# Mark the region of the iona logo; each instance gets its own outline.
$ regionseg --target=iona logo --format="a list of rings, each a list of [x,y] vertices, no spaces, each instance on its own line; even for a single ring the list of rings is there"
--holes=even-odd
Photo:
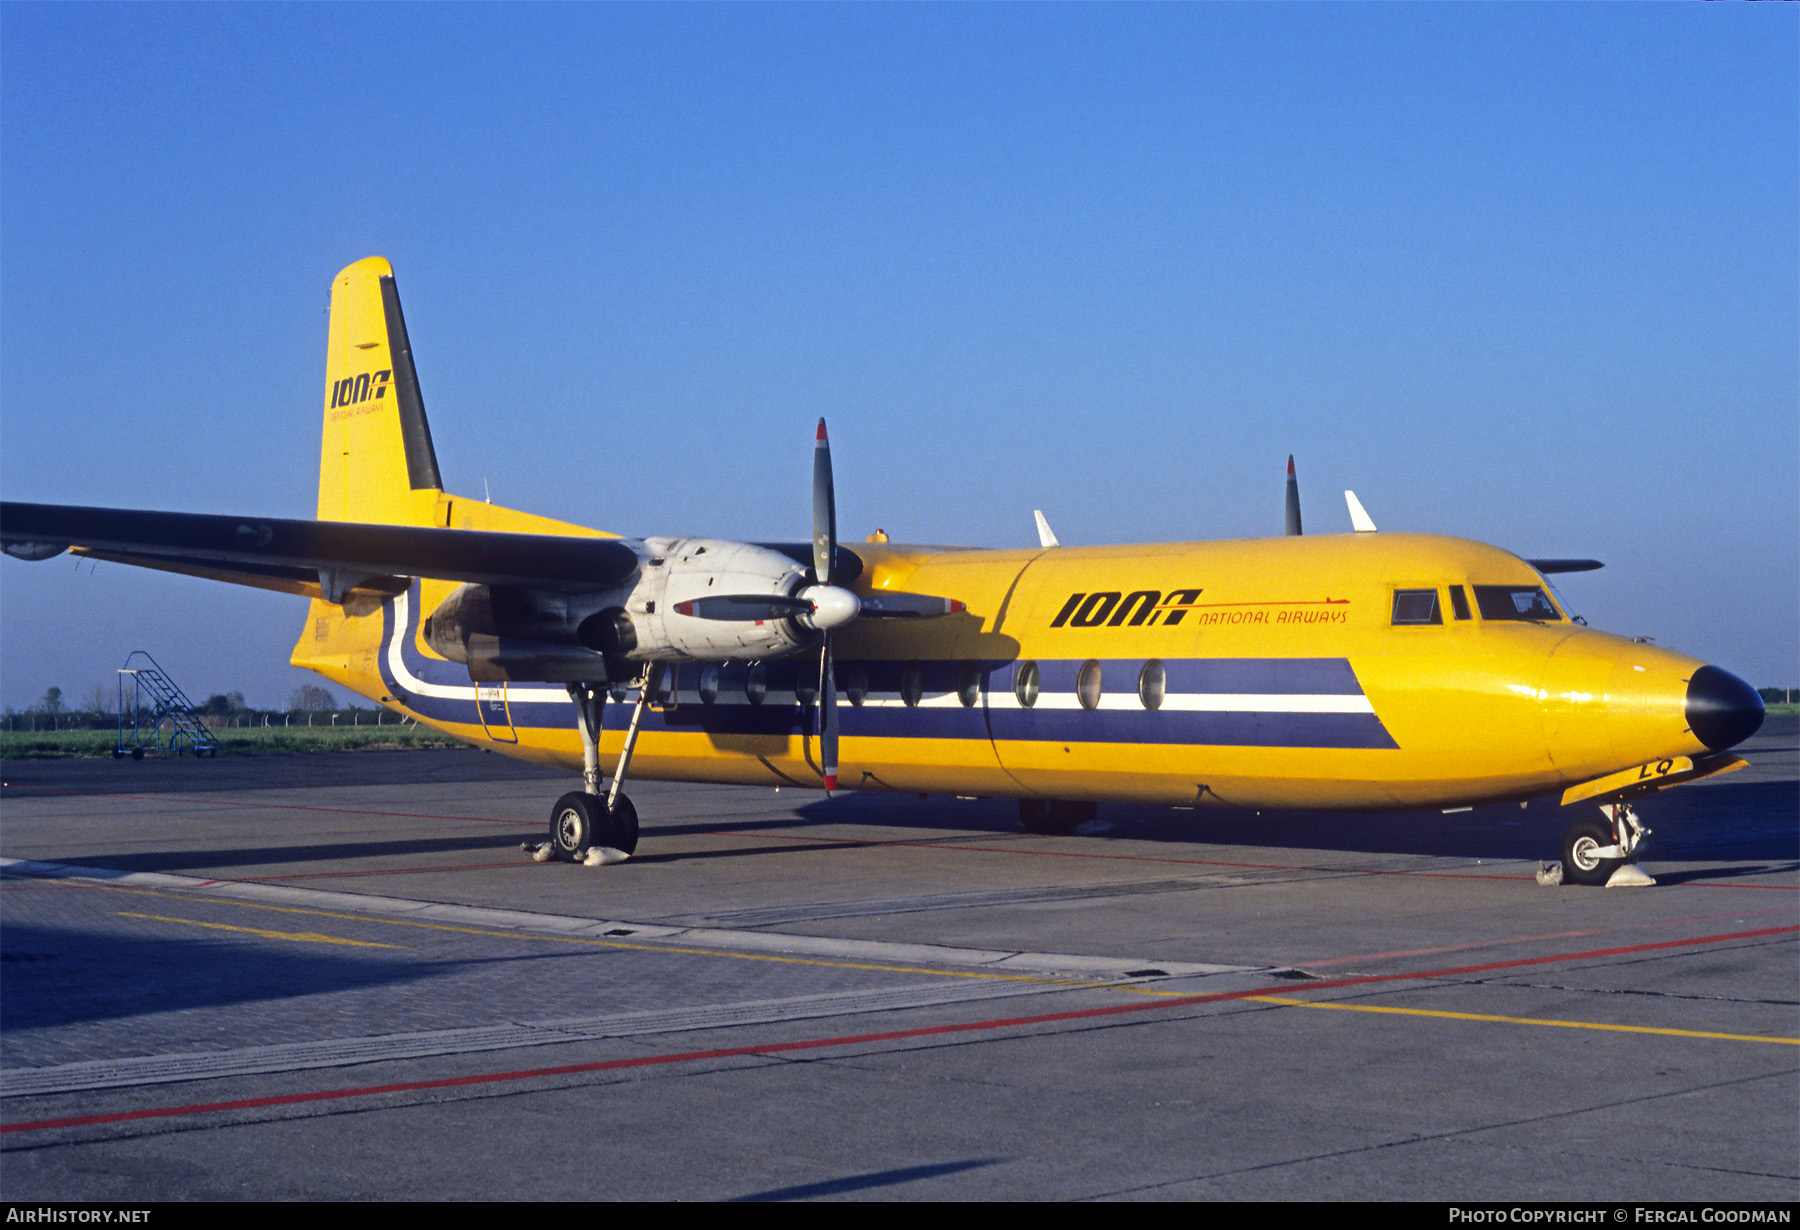
[[[351,405],[383,397],[391,379],[391,369],[347,377],[334,383],[330,408]]]
[[[1079,592],[1071,594],[1051,623],[1050,627],[1132,627],[1154,625],[1175,626],[1195,604],[1203,589],[1193,588],[1170,592],[1165,598],[1159,591],[1136,591],[1126,594],[1119,591]]]

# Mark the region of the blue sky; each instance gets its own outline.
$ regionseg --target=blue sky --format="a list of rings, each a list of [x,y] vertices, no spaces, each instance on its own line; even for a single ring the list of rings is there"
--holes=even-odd
[[[1792,6],[1582,5],[36,5],[0,5],[0,487],[10,499],[311,516],[316,480],[328,280],[344,263],[376,253],[395,262],[444,476],[451,489],[621,532],[804,537],[813,420],[830,418],[843,535],[1008,546],[1032,543],[1031,508],[1042,507],[1066,544],[1278,534],[1284,465],[1296,453],[1309,530],[1347,530],[1340,491],[1353,487],[1382,528],[1458,533],[1533,555],[1595,555],[1609,566],[1561,585],[1592,624],[1705,656],[1761,685],[1800,684],[1800,170],[1800,42]],[[287,666],[301,601],[67,559],[0,563],[0,701],[23,707],[53,684],[77,696],[142,647],[197,694],[234,689],[267,706],[310,677]]]

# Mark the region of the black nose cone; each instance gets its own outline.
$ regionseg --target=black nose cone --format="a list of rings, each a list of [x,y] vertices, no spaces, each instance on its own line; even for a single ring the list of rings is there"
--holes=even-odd
[[[1696,671],[1689,682],[1685,710],[1690,729],[1710,750],[1719,751],[1732,747],[1754,733],[1763,722],[1764,708],[1760,695],[1744,681],[1716,666],[1706,665]]]

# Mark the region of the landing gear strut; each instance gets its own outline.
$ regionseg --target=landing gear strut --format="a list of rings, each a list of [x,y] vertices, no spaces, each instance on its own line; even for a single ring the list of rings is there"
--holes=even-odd
[[[550,817],[549,837],[552,853],[566,861],[582,861],[590,848],[612,848],[629,855],[635,852],[640,831],[636,809],[621,789],[650,698],[654,695],[661,667],[653,662],[633,685],[639,694],[609,789],[602,798],[599,744],[605,689],[599,684],[569,684],[568,691],[577,708],[583,748],[583,791],[566,793],[557,800]]]
[[[1562,840],[1562,859],[1565,879],[1578,884],[1591,885],[1605,884],[1627,863],[1651,831],[1639,821],[1629,802],[1600,804],[1607,820],[1589,818],[1578,821],[1567,830]],[[1646,878],[1639,883],[1650,883]]]
[[[1046,835],[1068,835],[1080,824],[1094,819],[1097,815],[1097,804],[1092,802],[1075,802],[1034,798],[1023,798],[1018,801],[1021,824],[1027,832]]]

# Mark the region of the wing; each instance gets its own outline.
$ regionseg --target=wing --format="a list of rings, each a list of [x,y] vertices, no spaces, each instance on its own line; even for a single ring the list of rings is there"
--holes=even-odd
[[[0,550],[23,559],[44,559],[70,549],[92,557],[337,601],[353,591],[384,595],[402,592],[413,577],[542,589],[585,590],[618,584],[640,566],[637,554],[624,540],[423,527],[0,502]]]

